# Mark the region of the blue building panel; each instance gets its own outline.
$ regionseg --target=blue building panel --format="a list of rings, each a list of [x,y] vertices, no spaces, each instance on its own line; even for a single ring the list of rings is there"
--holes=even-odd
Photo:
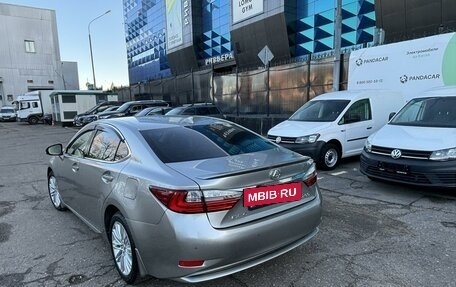
[[[297,9],[296,30],[294,34],[290,34],[290,42],[296,47],[295,57],[303,56],[307,54],[323,52],[333,49],[334,44],[330,41],[334,41],[334,27],[336,7],[336,1],[332,0],[298,0],[296,5]],[[375,30],[375,9],[374,0],[342,0],[342,47],[349,47],[372,42]]]

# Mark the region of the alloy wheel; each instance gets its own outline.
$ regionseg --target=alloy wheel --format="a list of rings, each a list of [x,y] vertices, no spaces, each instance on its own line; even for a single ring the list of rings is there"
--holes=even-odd
[[[133,257],[132,250],[129,237],[127,232],[123,225],[117,221],[112,226],[111,234],[112,248],[114,256],[115,261],[118,268],[121,273],[126,276],[130,274],[132,270],[133,261]]]

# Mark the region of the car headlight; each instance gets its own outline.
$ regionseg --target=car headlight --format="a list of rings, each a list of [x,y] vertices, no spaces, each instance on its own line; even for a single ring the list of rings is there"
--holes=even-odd
[[[452,160],[456,160],[456,146],[455,148],[451,148],[442,150],[434,151],[431,155],[429,159],[432,160],[443,161]]]
[[[370,153],[371,151],[372,153],[372,145],[369,139],[367,139],[365,143],[364,148],[365,151]]]
[[[102,115],[97,117],[100,119],[105,119],[109,118],[110,115]]]
[[[301,144],[304,143],[315,143],[319,137],[321,135],[319,134],[313,134],[311,135],[310,135],[299,137],[295,140],[295,143]]]

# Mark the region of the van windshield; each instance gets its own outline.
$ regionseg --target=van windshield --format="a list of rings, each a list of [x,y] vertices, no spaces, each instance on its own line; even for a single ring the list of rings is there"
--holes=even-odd
[[[337,119],[337,118],[343,111],[350,101],[348,100],[313,100],[315,101],[310,101],[305,104],[292,115],[288,120],[295,121],[323,122],[331,122]]]
[[[456,96],[454,97],[434,97],[413,99],[404,106],[392,120],[389,124],[396,125],[410,126],[433,127],[452,128],[456,128]]]

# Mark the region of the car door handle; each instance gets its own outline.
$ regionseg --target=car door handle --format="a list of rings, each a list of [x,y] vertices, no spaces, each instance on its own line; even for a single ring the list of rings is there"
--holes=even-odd
[[[368,130],[372,129],[372,127],[367,127]]]
[[[114,178],[110,173],[106,173],[102,175],[102,178],[103,182],[108,183],[112,182],[114,179]]]
[[[79,167],[77,163],[73,163],[72,168],[73,172],[77,172],[79,169]]]

